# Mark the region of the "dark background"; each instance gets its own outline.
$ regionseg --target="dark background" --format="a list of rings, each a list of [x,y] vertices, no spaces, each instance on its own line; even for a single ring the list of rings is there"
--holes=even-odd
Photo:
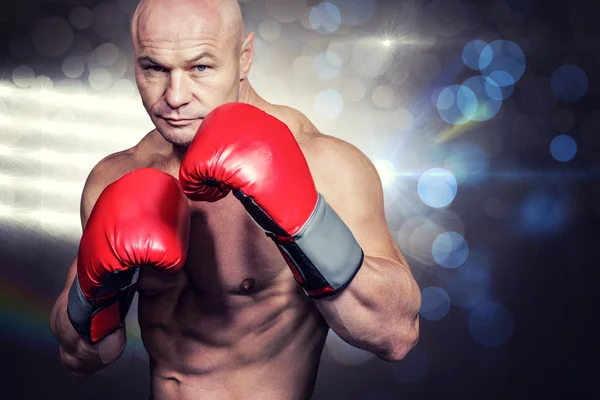
[[[389,161],[398,173],[385,188],[388,222],[422,290],[439,287],[423,297],[420,344],[400,363],[387,363],[342,344],[334,334],[327,339],[314,399],[509,399],[545,395],[597,397],[598,284],[593,275],[598,266],[600,197],[599,178],[600,120],[600,17],[598,2],[525,0],[475,1],[332,1],[341,11],[341,25],[331,10],[324,29],[311,30],[308,15],[317,2],[254,0],[241,3],[247,28],[257,33],[257,54],[250,80],[267,100],[296,107],[308,115],[322,131],[353,142],[380,166]],[[81,228],[77,228],[79,195],[88,171],[103,156],[136,143],[151,126],[134,91],[128,25],[135,1],[20,1],[3,4],[0,14],[0,341],[2,399],[148,399],[150,370],[135,321],[135,308],[129,313],[129,347],[119,361],[86,381],[73,378],[59,362],[58,345],[48,329],[49,312],[64,283],[65,274],[76,253]],[[497,114],[488,120],[454,127],[442,119],[431,99],[444,85],[459,84],[476,73],[461,62],[463,47],[473,39],[514,41],[524,52],[527,67]],[[457,195],[448,206],[437,209],[422,203],[417,190],[417,178],[434,166],[448,169],[458,180]],[[468,245],[455,250],[469,253],[466,261],[454,269],[437,264],[431,249],[436,236],[445,231],[460,233]],[[568,102],[552,89],[553,74],[562,65],[576,65],[587,77],[582,97]],[[567,162],[557,161],[550,150],[553,138],[567,133],[578,144],[575,156]],[[323,114],[323,90],[336,89],[345,101],[340,115]],[[312,61],[334,42],[340,62],[326,71]],[[83,92],[91,102],[73,101],[74,96]],[[583,84],[571,76],[566,87]],[[380,43],[385,39],[393,40],[388,49]]]

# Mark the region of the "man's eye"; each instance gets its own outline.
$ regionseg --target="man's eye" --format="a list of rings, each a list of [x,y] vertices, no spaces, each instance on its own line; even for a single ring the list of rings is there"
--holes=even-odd
[[[144,69],[149,70],[153,72],[164,72],[164,68],[163,68],[159,66],[149,66]]]
[[[204,65],[199,65],[195,67],[199,72],[203,72],[207,70],[208,68],[208,66]]]

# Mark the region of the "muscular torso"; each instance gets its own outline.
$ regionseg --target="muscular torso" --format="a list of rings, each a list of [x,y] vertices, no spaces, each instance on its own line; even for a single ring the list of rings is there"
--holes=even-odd
[[[169,276],[151,269],[143,269],[136,287],[139,294],[139,322],[144,344],[149,354],[152,374],[152,399],[217,399],[221,400],[236,399],[309,399],[313,389],[320,357],[328,327],[312,301],[303,294],[275,245],[250,218],[235,197],[231,194],[216,203],[191,203],[192,215],[190,245],[187,262],[182,271]],[[170,159],[146,151],[132,167],[154,167],[176,176],[179,165]],[[277,114],[277,108],[269,111],[287,123],[293,131],[304,129],[302,122]],[[148,145],[145,141],[157,140],[155,131],[139,144],[137,151]],[[302,146],[300,133],[294,132]]]

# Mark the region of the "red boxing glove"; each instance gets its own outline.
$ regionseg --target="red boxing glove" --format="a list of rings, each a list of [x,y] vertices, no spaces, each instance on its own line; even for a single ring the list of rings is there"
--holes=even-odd
[[[254,106],[242,103],[228,103],[217,108],[207,115],[191,144],[181,165],[179,177],[183,192],[191,199],[197,201],[217,201],[232,191],[242,203],[255,222],[274,240],[296,278],[309,296],[319,297],[334,294],[348,285],[362,264],[363,252],[349,229],[317,191],[305,158],[294,136],[284,123]]]
[[[183,267],[187,254],[190,224],[190,212],[188,202],[174,177],[153,168],[144,168],[130,172],[107,187],[99,197],[85,226],[79,248],[77,264],[77,275],[69,293],[67,313],[75,329],[94,343],[121,327],[134,293],[130,287],[137,282],[140,266],[151,266],[167,273],[176,272]]]

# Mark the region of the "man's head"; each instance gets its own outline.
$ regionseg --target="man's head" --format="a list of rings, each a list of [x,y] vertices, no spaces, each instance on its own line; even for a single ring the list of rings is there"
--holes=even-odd
[[[241,82],[247,78],[253,56],[253,33],[244,38],[244,28],[240,10],[237,0],[142,0],[137,7],[132,23],[132,36],[135,59],[135,76],[144,106],[158,130],[167,141],[177,145],[189,145],[203,118],[213,109],[219,105],[239,99]]]

